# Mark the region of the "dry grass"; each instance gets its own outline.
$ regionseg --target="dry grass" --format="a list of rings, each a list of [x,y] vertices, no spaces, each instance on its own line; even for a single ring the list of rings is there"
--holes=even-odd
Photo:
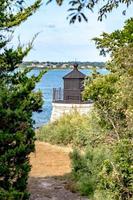
[[[71,172],[71,165],[70,161],[69,154],[72,150],[71,148],[65,147],[60,147],[56,145],[51,145],[47,143],[41,142],[36,141],[36,151],[30,155],[30,162],[32,166],[32,168],[30,174],[31,177],[39,177],[56,176],[60,176]]]

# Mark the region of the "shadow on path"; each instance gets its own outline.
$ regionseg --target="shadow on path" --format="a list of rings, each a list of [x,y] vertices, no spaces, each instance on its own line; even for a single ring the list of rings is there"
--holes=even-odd
[[[29,181],[28,189],[31,194],[30,200],[66,200],[88,200],[88,198],[84,197],[82,197],[77,193],[72,192],[66,188],[68,188],[68,181],[60,177],[45,177],[43,178],[31,177],[30,176]]]

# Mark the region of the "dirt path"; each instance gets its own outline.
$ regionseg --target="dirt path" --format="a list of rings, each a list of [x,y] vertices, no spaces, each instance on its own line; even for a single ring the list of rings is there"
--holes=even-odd
[[[74,193],[66,189],[67,182],[65,180],[61,180],[57,178],[51,177],[47,177],[49,178],[30,178],[29,181],[29,190],[31,194],[30,200],[88,200],[88,198],[82,197],[77,193]]]
[[[71,192],[67,188],[68,181],[59,177],[71,172],[71,165],[69,157],[69,153],[72,151],[71,148],[66,148],[48,144],[43,142],[36,142],[36,152],[30,156],[30,160],[32,165],[32,169],[30,175],[28,188],[31,194],[31,196],[30,200],[82,200],[86,200],[89,198],[81,197],[80,198],[79,194]]]
[[[71,149],[69,148],[60,147],[56,145],[51,145],[47,143],[41,142],[36,142],[36,152],[32,154],[31,155],[30,159],[32,167],[32,169],[30,175],[30,176],[37,177],[57,176],[59,176],[63,175],[67,173],[70,173],[71,169],[70,164],[69,154],[71,151]]]

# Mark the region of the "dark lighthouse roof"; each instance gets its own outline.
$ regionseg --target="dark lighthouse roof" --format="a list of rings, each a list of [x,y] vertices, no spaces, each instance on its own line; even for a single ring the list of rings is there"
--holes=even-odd
[[[83,102],[82,96],[82,92],[84,88],[84,85],[85,75],[78,70],[78,66],[76,63],[73,70],[63,77],[64,81],[64,86],[63,93],[61,92],[61,88],[59,91],[55,89],[53,91],[53,99],[55,103],[56,99],[61,100],[61,94],[63,94],[62,102],[67,103],[78,103],[78,104]]]
[[[74,69],[69,73],[62,78],[65,79],[84,79],[85,77],[85,75],[81,72],[78,70],[78,64],[74,64]]]

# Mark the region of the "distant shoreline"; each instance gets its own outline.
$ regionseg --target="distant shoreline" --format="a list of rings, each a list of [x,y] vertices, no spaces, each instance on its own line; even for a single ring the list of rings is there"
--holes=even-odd
[[[34,62],[30,61],[32,62],[27,61],[29,62],[24,62],[19,66],[24,68],[27,67],[35,69],[47,69],[45,70],[54,69],[73,69],[73,65],[75,62]],[[81,69],[95,69],[93,68],[100,69],[105,68],[105,63],[103,62],[76,62],[78,64],[78,68]]]
[[[72,67],[66,68],[52,68],[46,67],[48,68],[44,67],[34,67],[26,66],[32,69],[36,69],[49,70],[61,70],[70,69],[74,69]],[[101,67],[89,67],[81,68],[83,67],[78,67],[79,70],[85,70],[83,69],[87,70],[91,70],[95,68],[98,69],[104,69],[104,67],[99,68]],[[24,67],[20,66],[23,68],[26,68]]]

